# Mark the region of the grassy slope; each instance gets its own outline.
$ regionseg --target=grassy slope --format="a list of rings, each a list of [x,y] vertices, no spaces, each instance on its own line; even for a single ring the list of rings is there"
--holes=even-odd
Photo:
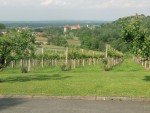
[[[17,74],[10,74],[11,70],[8,74],[4,74],[0,73],[0,94],[12,94],[17,95],[15,94],[28,95],[63,95],[68,96],[72,95],[91,96],[123,96],[150,97],[150,88],[149,90],[150,82],[150,72],[144,70],[141,66],[136,64],[130,60],[125,60],[123,63],[117,66],[110,71],[108,72],[104,72],[101,68],[101,66],[88,66],[80,68],[75,69],[68,72],[62,72],[57,68],[51,68],[53,69],[46,68],[42,69],[42,70],[38,68],[32,71],[32,73],[24,74],[19,73]],[[6,71],[2,73],[8,73],[7,69]]]

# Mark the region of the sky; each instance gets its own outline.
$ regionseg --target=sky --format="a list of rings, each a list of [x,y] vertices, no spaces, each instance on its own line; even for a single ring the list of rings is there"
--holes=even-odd
[[[0,21],[42,21],[47,20],[45,21],[54,20],[95,20],[112,21],[117,19],[123,17],[134,15],[137,13],[139,14],[143,14],[147,16],[150,16],[150,0],[0,0]]]

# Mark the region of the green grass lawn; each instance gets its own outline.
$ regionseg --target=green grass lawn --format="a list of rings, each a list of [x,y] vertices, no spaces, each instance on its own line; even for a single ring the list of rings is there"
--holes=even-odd
[[[31,71],[31,72],[27,74],[23,74],[18,70],[20,69],[15,69],[13,70],[9,68],[4,70],[3,72],[0,72],[0,94],[3,95],[10,95],[8,94],[17,95],[40,95],[61,96],[124,96],[145,97],[150,97],[150,73],[149,71],[145,71],[141,66],[128,59],[123,62],[123,63],[118,65],[108,72],[103,71],[102,66],[88,66],[74,69],[70,71],[64,72],[60,71],[59,67],[55,68],[50,68],[48,67],[43,69],[37,68]]]

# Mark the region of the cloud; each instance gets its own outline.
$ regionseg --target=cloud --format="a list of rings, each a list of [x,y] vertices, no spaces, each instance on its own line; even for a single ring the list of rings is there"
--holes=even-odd
[[[54,0],[45,0],[41,2],[41,5],[50,5],[54,3]]]
[[[0,5],[6,5],[8,3],[4,0],[0,0]]]
[[[59,8],[79,8],[77,9],[84,8],[100,8],[98,9],[103,8],[101,9],[110,8],[141,8],[150,7],[150,0],[0,0],[0,5],[12,5],[16,6],[25,5],[31,6],[29,5],[38,6],[42,6],[46,7],[50,6],[57,7],[59,6]]]
[[[139,8],[150,7],[150,1],[148,0],[107,0],[107,1],[100,3],[94,6],[97,8]]]
[[[102,9],[107,8],[139,8],[150,7],[150,0],[77,0],[79,1],[71,0],[42,0],[41,3],[41,5],[50,6],[64,6],[70,8],[104,8]]]
[[[39,4],[42,3],[40,2],[44,0],[1,0],[0,0],[0,5],[5,5],[9,6],[7,5],[11,6],[15,6],[26,5],[30,5],[28,6],[33,5]]]
[[[0,20],[39,20],[43,19],[41,20],[69,19],[69,20],[74,19],[78,19],[85,20],[83,19],[92,20],[99,19],[108,20],[112,20],[119,18],[123,16],[132,15],[136,13],[141,14],[150,15],[149,9],[150,7],[150,0],[0,0],[0,11],[1,17],[0,15]]]
[[[68,2],[67,0],[43,0],[41,3],[41,5],[48,6],[48,5],[55,6],[67,6]]]

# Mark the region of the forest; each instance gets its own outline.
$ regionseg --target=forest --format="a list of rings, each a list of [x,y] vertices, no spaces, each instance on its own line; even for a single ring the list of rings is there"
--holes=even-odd
[[[127,52],[129,49],[128,43],[126,43],[123,39],[121,34],[122,26],[123,22],[128,23],[130,21],[135,20],[136,17],[137,19],[137,16],[131,16],[129,17],[121,18],[117,20],[112,22],[113,23],[107,23],[96,27],[92,29],[90,29],[86,27],[84,27],[79,30],[73,32],[75,36],[79,37],[79,38],[81,42],[81,47],[83,48],[97,50],[104,50],[105,48],[105,44],[109,44],[114,47],[114,48],[123,52]],[[150,16],[138,15],[138,19],[139,18],[140,18],[141,24],[143,27],[147,29],[148,35],[150,35]]]

